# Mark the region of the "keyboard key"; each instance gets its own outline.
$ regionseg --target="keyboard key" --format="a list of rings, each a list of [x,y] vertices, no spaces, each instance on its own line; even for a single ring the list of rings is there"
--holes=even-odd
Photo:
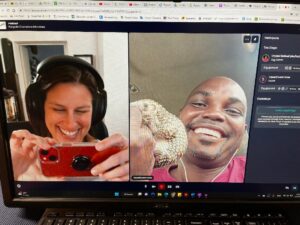
[[[65,218],[60,218],[56,220],[54,224],[55,225],[64,225],[64,224],[66,220]]]
[[[181,213],[175,213],[174,212],[173,217],[178,218],[179,216],[179,218],[183,217],[183,214]]]
[[[86,225],[86,219],[79,219],[77,223],[77,225]]]
[[[195,217],[201,218],[205,218],[207,216],[203,213],[197,213],[196,212]]]
[[[103,212],[99,211],[100,212],[96,212],[96,217],[105,217],[107,215]]]
[[[106,225],[108,220],[106,218],[102,218],[98,220],[98,224],[96,225]]]
[[[161,225],[162,223],[163,222],[159,219],[155,219],[153,223],[153,225]]]
[[[67,220],[65,224],[66,225],[75,225],[76,221],[76,219],[70,218],[68,219]]]
[[[224,221],[223,220],[222,225],[231,225],[233,224],[229,221]]]
[[[217,214],[215,213],[209,213],[208,217],[211,218],[217,218]]]
[[[141,220],[139,219],[132,219],[130,225],[141,225]]]
[[[244,217],[245,218],[249,219],[254,217],[249,213],[246,213]]]
[[[232,218],[240,218],[240,215],[237,213],[233,213],[229,216]]]
[[[141,221],[141,225],[152,225],[153,224],[153,220],[151,219],[144,219],[142,220]]]
[[[52,218],[58,217],[59,213],[57,212],[49,212],[47,215],[47,217],[54,217]]]
[[[270,220],[269,225],[282,225],[282,223],[278,221],[271,221]]]
[[[181,219],[175,219],[174,221],[174,225],[185,225],[185,221]]]
[[[193,217],[193,214],[191,213],[186,213],[185,212],[184,217],[189,218]]]
[[[119,225],[119,219],[110,219],[109,221],[109,225]]]
[[[124,218],[126,219],[121,219],[120,224],[121,225],[130,225],[130,219],[128,218]]]
[[[206,221],[202,219],[195,219],[187,221],[186,225],[205,225],[206,223]]]
[[[75,215],[75,217],[84,217],[85,216],[85,212],[76,212]]]
[[[229,218],[229,214],[227,213],[220,213],[219,216],[220,219],[227,218]]]
[[[115,212],[114,215],[114,217],[123,217],[123,213],[121,212]]]
[[[67,212],[65,212],[65,216],[68,217],[74,217],[75,213],[76,212],[69,211]]]
[[[259,222],[251,221],[249,221],[244,224],[248,225],[259,225]]]
[[[171,219],[164,219],[162,223],[162,225],[173,225],[173,220]]]
[[[88,217],[95,217],[95,212],[86,212],[85,216]]]
[[[212,221],[211,220],[210,225],[222,225],[221,222],[217,221]]]
[[[242,225],[242,221],[233,221],[232,224],[235,225]]]
[[[56,219],[50,218],[46,218],[43,224],[44,225],[53,225],[55,220]]]
[[[96,219],[88,219],[86,225],[96,225],[97,221]]]

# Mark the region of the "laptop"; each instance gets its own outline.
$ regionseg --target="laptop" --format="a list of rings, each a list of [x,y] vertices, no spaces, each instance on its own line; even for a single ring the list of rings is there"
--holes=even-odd
[[[299,224],[300,170],[298,144],[299,140],[300,42],[300,6],[295,2],[270,2],[130,1],[0,1],[0,37],[1,107],[0,172],[4,203],[10,207],[37,207],[46,209],[38,225],[94,225],[184,225]]]

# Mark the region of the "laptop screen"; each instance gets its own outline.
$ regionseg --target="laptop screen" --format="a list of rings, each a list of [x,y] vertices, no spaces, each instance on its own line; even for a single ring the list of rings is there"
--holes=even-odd
[[[0,1],[0,27],[1,31],[0,66],[2,91],[1,100],[1,177],[7,205],[26,205],[44,203],[86,203],[104,201],[162,202],[193,201],[296,201],[299,197],[300,170],[298,145],[299,135],[300,47],[299,37],[300,7],[296,4],[223,2],[190,2],[108,1]]]

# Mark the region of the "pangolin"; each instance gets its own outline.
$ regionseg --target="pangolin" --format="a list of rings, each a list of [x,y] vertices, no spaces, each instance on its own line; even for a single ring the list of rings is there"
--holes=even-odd
[[[143,99],[131,103],[132,106],[137,106],[142,114],[142,123],[146,126],[151,130],[153,135],[156,142],[155,150],[154,151],[155,163],[154,167],[156,168],[161,167],[175,163],[182,157],[187,148],[187,136],[185,128],[181,120],[171,113],[166,110],[163,106],[153,100],[149,99]]]

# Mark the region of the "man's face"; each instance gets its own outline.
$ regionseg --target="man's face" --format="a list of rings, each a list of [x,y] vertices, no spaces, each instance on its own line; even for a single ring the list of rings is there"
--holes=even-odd
[[[226,164],[240,145],[244,134],[246,125],[245,120],[247,107],[245,94],[241,87],[231,80],[224,77],[217,77],[206,81],[194,89],[180,113],[180,118],[186,127],[188,136],[188,150],[194,158],[201,161],[204,167],[208,167],[221,166]]]
[[[45,114],[45,122],[47,127],[53,138],[59,142],[82,142],[87,134],[91,126],[92,108],[92,96],[90,92],[87,87],[81,84],[73,83],[62,83],[56,85],[47,92],[46,99],[44,106]]]

